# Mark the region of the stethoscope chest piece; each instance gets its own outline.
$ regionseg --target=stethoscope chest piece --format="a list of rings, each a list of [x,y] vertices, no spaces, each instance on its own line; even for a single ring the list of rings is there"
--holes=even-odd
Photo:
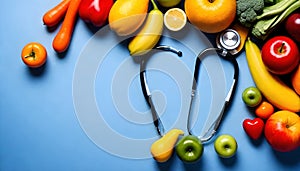
[[[240,36],[237,31],[236,31],[232,29],[227,29],[218,35],[216,41],[217,47],[221,49],[225,49],[232,55],[234,55],[238,53],[237,48],[240,44],[241,41]]]

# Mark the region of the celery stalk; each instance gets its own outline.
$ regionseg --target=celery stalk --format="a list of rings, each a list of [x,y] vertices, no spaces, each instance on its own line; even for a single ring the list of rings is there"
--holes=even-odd
[[[274,17],[258,20],[256,23],[253,27],[252,30],[252,35],[256,36],[256,37],[261,39],[264,40],[281,22],[285,20],[285,18],[289,16],[291,13],[299,8],[300,8],[300,1],[298,0],[292,4],[281,13],[273,16]]]
[[[298,0],[296,2],[291,5],[282,13],[281,13],[276,21],[276,22],[273,23],[271,27],[272,28],[276,26],[276,25],[280,23],[294,11],[298,9],[299,7],[300,9],[300,1]]]
[[[264,18],[273,16],[279,14],[284,11],[291,5],[295,2],[299,0],[283,0],[271,6],[268,6],[264,7],[264,8],[261,15],[257,16],[256,19],[259,20]]]

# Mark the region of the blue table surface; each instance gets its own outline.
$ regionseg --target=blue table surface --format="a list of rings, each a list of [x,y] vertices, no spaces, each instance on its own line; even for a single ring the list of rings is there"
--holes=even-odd
[[[240,68],[239,82],[232,106],[225,116],[217,135],[230,134],[234,136],[238,143],[238,153],[231,159],[220,159],[214,150],[213,143],[215,137],[208,143],[204,145],[205,150],[203,156],[196,164],[185,164],[174,154],[167,163],[158,163],[151,158],[149,151],[150,146],[158,137],[151,122],[151,117],[149,109],[142,95],[138,77],[139,65],[132,59],[123,43],[114,45],[104,53],[103,47],[109,47],[110,43],[121,41],[112,31],[106,30],[101,33],[109,36],[92,37],[96,33],[81,20],[77,20],[73,35],[72,41],[66,53],[58,54],[52,49],[52,41],[59,28],[50,31],[42,24],[42,15],[49,9],[57,4],[60,0],[32,1],[34,0],[22,1],[12,0],[3,2],[3,8],[0,12],[1,23],[0,38],[0,76],[1,80],[0,89],[0,171],[21,170],[138,170],[245,170],[300,170],[300,149],[286,153],[275,152],[269,145],[264,137],[256,141],[251,140],[245,133],[242,127],[242,121],[247,118],[255,118],[254,114],[243,103],[241,97],[242,92],[246,87],[255,85],[249,72],[244,51],[237,58]],[[180,48],[186,55],[178,59],[174,54],[163,52],[155,53],[155,56],[163,56],[160,61],[157,57],[149,62],[149,67],[154,67],[149,72],[149,85],[154,96],[166,130],[176,127],[184,130],[188,100],[194,60],[195,50],[189,43],[188,34],[185,39],[177,41],[171,38],[163,38],[161,44],[169,44]],[[33,70],[25,66],[20,57],[21,50],[25,44],[33,41],[42,43],[47,48],[48,56],[47,63],[41,69]],[[212,99],[213,87],[208,80],[210,76],[209,66],[202,74],[200,81],[200,99],[196,103],[200,112],[194,128],[196,134],[200,134],[204,123],[203,115],[215,107],[208,108]],[[232,68],[227,62],[217,59],[214,70],[223,69],[224,73],[220,77],[221,82],[220,86],[221,90],[228,88]],[[199,48],[204,48],[207,42],[200,40]],[[206,35],[210,40],[214,40],[214,35]],[[169,59],[174,66],[165,65]]]

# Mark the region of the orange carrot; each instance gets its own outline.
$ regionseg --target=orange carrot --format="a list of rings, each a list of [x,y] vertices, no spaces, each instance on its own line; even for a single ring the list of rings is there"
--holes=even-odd
[[[62,19],[65,15],[69,6],[71,0],[64,0],[62,1],[54,7],[48,11],[43,15],[43,22],[46,26],[51,27],[52,27],[58,24]]]
[[[71,0],[70,4],[67,11],[63,22],[61,27],[59,31],[55,37],[52,43],[52,45],[55,51],[60,53],[65,51],[68,47],[70,43],[73,32],[74,27],[76,20],[76,18],[81,0]]]

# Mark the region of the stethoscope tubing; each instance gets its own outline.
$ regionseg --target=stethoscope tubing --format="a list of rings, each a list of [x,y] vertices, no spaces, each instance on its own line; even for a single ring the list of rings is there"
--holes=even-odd
[[[156,127],[157,133],[161,136],[163,136],[164,132],[164,127],[153,102],[152,96],[148,86],[146,75],[146,61],[143,59],[142,58],[140,65],[140,78],[143,95],[146,100],[147,103],[150,108],[152,116],[154,126]]]
[[[188,133],[192,135],[190,123],[190,118],[192,106],[195,94],[197,90],[197,86],[198,82],[201,63],[201,61],[208,53],[215,52],[222,58],[228,61],[233,65],[234,69],[234,73],[232,83],[224,101],[221,111],[217,118],[211,126],[203,136],[198,136],[201,142],[206,142],[210,140],[216,132],[220,126],[220,124],[224,114],[227,110],[232,102],[233,97],[235,93],[238,81],[239,73],[239,67],[236,58],[227,51],[223,49],[219,48],[207,48],[198,54],[195,64],[193,76],[193,80],[191,98],[189,109],[188,113],[187,126]],[[144,98],[145,98],[147,103],[150,108],[154,125],[156,128],[158,135],[163,136],[165,131],[163,124],[159,116],[154,104],[151,93],[148,86],[146,70],[147,58],[141,58],[140,63],[140,81]],[[154,49],[156,49],[174,52],[179,56],[182,56],[182,52],[168,46],[159,46]],[[211,131],[212,131],[210,135],[206,135]]]
[[[158,135],[163,136],[165,131],[163,124],[159,116],[154,104],[151,93],[149,89],[148,82],[147,83],[146,69],[147,59],[145,58],[141,58],[140,65],[140,72],[139,77],[140,75],[140,81],[144,98],[145,98],[147,103],[150,108],[152,116],[154,127],[155,125]],[[155,49],[160,50],[169,51],[175,53],[180,57],[182,56],[182,52],[175,49],[169,46],[164,45],[160,45],[160,46],[155,47]]]
[[[233,65],[234,69],[234,73],[232,83],[224,101],[224,103],[220,112],[220,113],[215,121],[211,126],[207,132],[206,131],[202,137],[198,136],[201,142],[206,142],[210,140],[216,132],[220,126],[220,124],[224,114],[228,109],[231,103],[236,90],[237,85],[239,76],[239,67],[236,58],[227,51],[223,49],[219,48],[207,48],[198,54],[195,64],[193,76],[194,78],[192,86],[191,99],[188,114],[187,125],[187,129],[190,135],[192,135],[193,134],[191,130],[190,119],[191,111],[194,98],[195,94],[197,90],[197,86],[198,82],[201,63],[201,62],[207,54],[213,52],[217,52],[220,57],[226,60],[227,60]],[[207,135],[211,130],[211,133],[208,137]]]

